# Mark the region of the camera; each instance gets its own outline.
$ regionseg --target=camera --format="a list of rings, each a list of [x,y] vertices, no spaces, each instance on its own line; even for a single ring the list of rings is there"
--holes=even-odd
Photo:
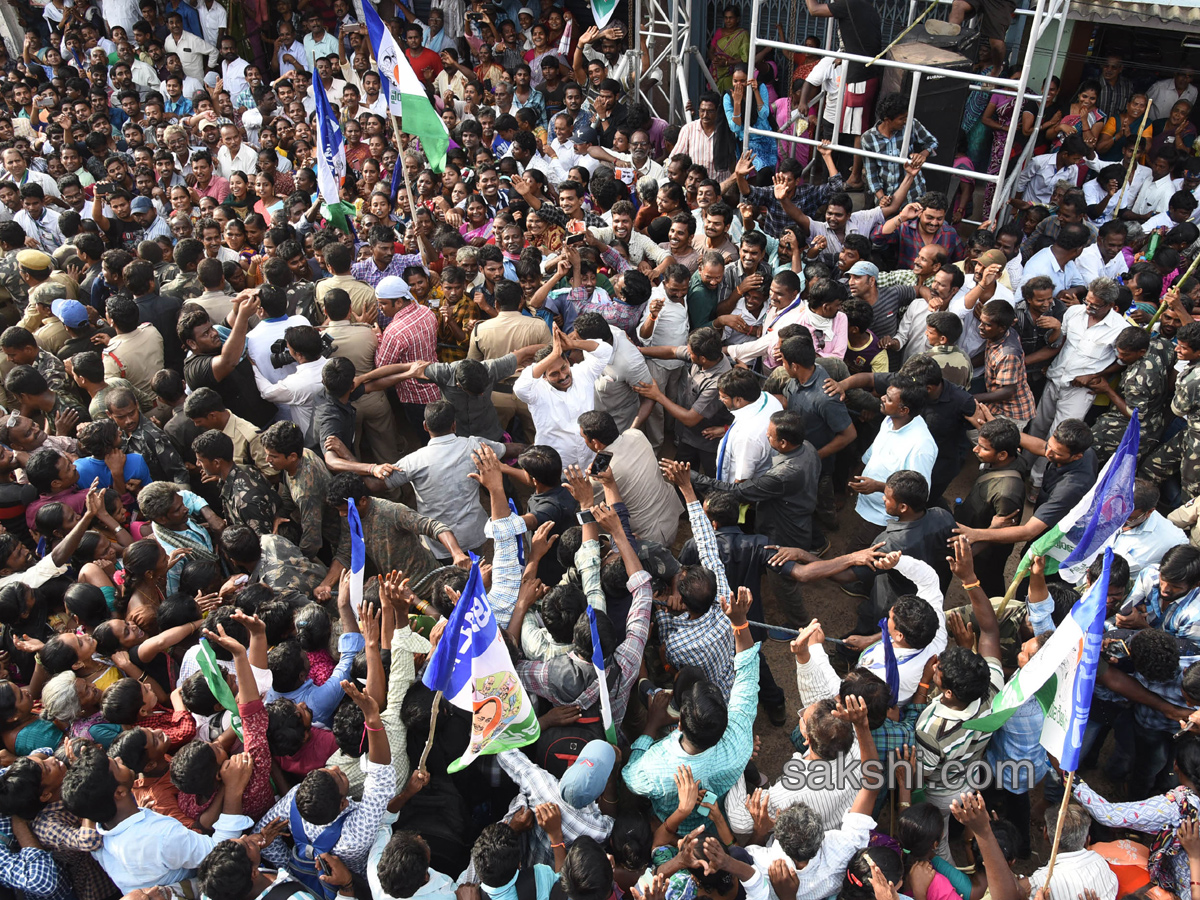
[[[277,369],[281,369],[296,363],[288,347],[286,339],[282,337],[275,340],[270,346],[270,360],[273,367]],[[332,356],[336,349],[333,339],[325,332],[320,333],[322,345],[321,356],[327,358]]]

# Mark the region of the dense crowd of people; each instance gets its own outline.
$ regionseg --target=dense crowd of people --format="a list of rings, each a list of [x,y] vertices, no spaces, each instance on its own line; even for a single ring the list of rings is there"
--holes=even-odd
[[[0,55],[0,797],[0,889],[33,900],[333,900],[694,900],[1026,900],[1192,899],[1200,863],[1200,323],[1194,321],[1200,187],[1190,72],[1149,72],[1106,57],[1071,93],[1051,79],[1046,111],[975,90],[964,117],[953,197],[926,185],[937,138],[862,64],[750,49],[737,7],[725,8],[706,55],[718,92],[700,94],[684,125],[664,122],[639,91],[657,76],[641,23],[591,25],[589,11],[447,0],[420,17],[399,2],[384,18],[452,138],[444,165],[393,120],[358,1],[16,0],[25,30],[20,56]],[[981,724],[1008,677],[1034,660],[1077,601],[1107,576],[1106,637],[1074,783],[1041,745],[1044,709],[1033,696],[998,728]],[[428,688],[428,667],[462,598],[479,583],[516,673],[486,696],[531,697],[541,736],[523,747],[455,762],[493,736],[485,703],[473,715]],[[1040,555],[1008,603],[1014,559],[1077,507],[1136,420],[1139,443],[1132,507],[1108,542],[1113,561],[1053,570]],[[979,27],[980,71],[1006,75],[1008,0],[956,0],[949,21]],[[879,14],[868,0],[805,0],[810,16],[836,18],[845,51],[871,57],[883,49]],[[1007,146],[1023,166],[1003,222],[966,227],[978,204],[969,172],[1000,172]],[[318,191],[316,87],[334,105],[348,167],[337,197]],[[790,759],[759,758],[767,729],[791,736]],[[812,597],[817,581],[841,588],[849,611]],[[1046,838],[1060,847],[1050,879]]]

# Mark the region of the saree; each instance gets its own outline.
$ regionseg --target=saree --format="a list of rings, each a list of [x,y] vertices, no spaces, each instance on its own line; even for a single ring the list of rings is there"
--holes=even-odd
[[[726,33],[723,27],[717,29],[710,43],[713,63],[713,75],[722,94],[732,89],[732,66],[737,62],[747,63],[749,54],[749,32],[744,28],[740,27],[734,31]]]

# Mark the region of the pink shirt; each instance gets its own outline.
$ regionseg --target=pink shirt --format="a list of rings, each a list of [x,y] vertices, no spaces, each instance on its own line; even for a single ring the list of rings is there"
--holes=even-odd
[[[218,175],[214,174],[211,178],[207,188],[201,189],[197,184],[196,191],[200,197],[212,197],[219,203],[223,202],[229,194],[229,183],[227,179]]]

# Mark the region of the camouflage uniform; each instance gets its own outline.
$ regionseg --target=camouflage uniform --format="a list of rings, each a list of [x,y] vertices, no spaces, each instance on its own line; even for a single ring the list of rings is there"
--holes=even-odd
[[[939,366],[946,381],[957,385],[965,390],[969,389],[973,374],[973,368],[970,360],[963,351],[955,345],[941,345],[917,355],[932,358]]]
[[[164,262],[156,266],[154,272],[155,281],[160,286],[170,282],[179,277],[181,269],[176,264],[169,262]]]
[[[0,257],[0,323],[6,327],[20,321],[21,312],[28,302],[28,286],[21,277],[16,258],[17,253],[24,248],[16,248]]]
[[[221,498],[225,518],[229,526],[244,525],[260,535],[271,535],[274,531],[275,518],[280,514],[280,499],[264,476],[254,468],[234,465],[222,485]]]
[[[301,527],[300,548],[307,557],[314,558],[326,543],[336,547],[339,535],[338,514],[328,507],[326,500],[329,491],[330,473],[319,456],[312,449],[305,448],[295,475],[289,475],[284,471],[280,485],[280,493],[286,496],[295,507],[297,520]]]
[[[185,302],[199,296],[204,293],[204,289],[199,282],[197,274],[194,270],[190,272],[183,272],[160,287],[160,294],[177,298]]]
[[[378,573],[385,574],[393,570],[400,570],[415,583],[439,565],[438,561],[419,539],[423,535],[436,540],[438,535],[449,530],[445,525],[420,514],[403,504],[372,497],[364,510],[360,508],[367,560]],[[350,564],[350,537],[346,519],[341,517],[336,559],[348,569]]]
[[[167,434],[152,423],[144,413],[139,415],[139,423],[132,433],[123,436],[123,448],[127,453],[134,452],[141,454],[145,461],[154,480],[170,480],[185,489],[190,489],[190,475],[178,451]]]
[[[54,434],[53,427],[54,416],[65,408],[70,408],[78,414],[80,423],[90,421],[86,402],[82,401],[74,385],[67,375],[63,361],[53,354],[39,348],[39,353],[32,366],[42,375],[50,389],[56,396],[58,400],[55,407],[46,417],[46,422],[48,433]]]
[[[1135,409],[1139,411],[1140,432],[1139,455],[1145,459],[1166,424],[1166,396],[1168,385],[1168,372],[1159,353],[1147,351],[1140,360],[1123,370],[1115,388],[1130,410]],[[1130,420],[1111,406],[1093,425],[1094,447],[1101,465],[1111,457],[1118,447]]]
[[[1200,364],[1193,363],[1177,379],[1174,397],[1171,402],[1171,412],[1185,420],[1186,427],[1156,449],[1144,463],[1141,470],[1142,476],[1160,484],[1179,473],[1185,496],[1195,496],[1200,486],[1200,394]]]
[[[292,542],[281,536],[267,533],[260,537],[262,556],[250,575],[250,583],[263,583],[274,589],[282,600],[295,607],[301,606],[311,602],[313,593],[328,573],[326,567],[316,559],[310,557]]]

